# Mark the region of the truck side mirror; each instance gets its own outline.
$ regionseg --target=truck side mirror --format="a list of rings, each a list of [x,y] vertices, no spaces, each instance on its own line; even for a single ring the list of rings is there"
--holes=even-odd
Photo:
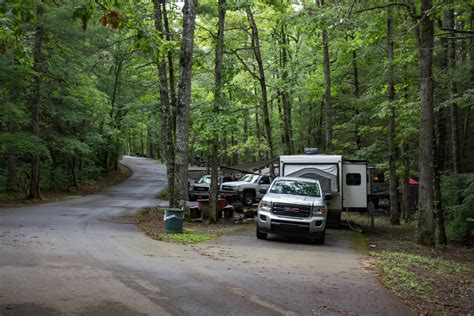
[[[329,193],[325,193],[324,196],[324,200],[331,200],[333,199],[333,195]]]
[[[268,190],[267,188],[260,188],[259,192],[262,194],[266,194]]]

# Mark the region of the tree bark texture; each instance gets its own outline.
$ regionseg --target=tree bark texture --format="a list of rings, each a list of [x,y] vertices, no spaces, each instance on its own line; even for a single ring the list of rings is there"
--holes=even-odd
[[[358,68],[357,57],[357,52],[355,49],[352,53],[352,61],[354,81],[354,95],[355,99],[354,106],[354,137],[356,146],[356,150],[359,150],[361,147],[361,138],[359,132],[359,108],[357,102],[360,96],[359,72]]]
[[[176,92],[175,75],[173,57],[173,51],[171,48],[167,53],[168,64],[169,80],[169,93],[170,105],[171,107],[169,112],[170,112],[171,119],[170,117],[171,132],[174,139],[176,128],[176,109],[177,99]],[[169,43],[172,39],[171,32],[169,26],[169,22],[166,5],[166,0],[160,0],[162,7],[162,13],[164,25],[165,37]]]
[[[153,135],[152,130],[150,126],[147,126],[147,158],[154,158],[154,154],[155,154],[154,148]]]
[[[215,78],[214,95],[214,107],[213,111],[215,115],[219,114],[223,99],[222,90],[222,75],[223,53],[224,39],[225,13],[225,0],[218,0],[218,30],[215,54],[215,65],[214,74]],[[210,213],[209,217],[211,222],[216,222],[218,211],[218,180],[219,158],[219,131],[214,129],[212,144],[211,158],[212,162],[211,171],[211,182],[209,194],[210,194]]]
[[[419,22],[418,31],[419,66],[420,78],[420,95],[421,99],[420,108],[420,124],[419,147],[420,152],[419,161],[420,168],[419,173],[420,178],[419,185],[418,222],[418,243],[432,246],[435,242],[434,233],[433,178],[433,77],[432,65],[433,61],[433,53],[434,31],[432,16],[428,14],[432,8],[432,0],[421,0],[421,9],[423,14]]]
[[[11,148],[8,148],[7,171],[7,183],[6,188],[7,192],[16,192],[18,189],[17,173],[16,154],[16,149],[13,147],[9,147]],[[14,134],[16,131],[15,125],[13,121],[9,121],[7,124],[8,133]]]
[[[288,61],[289,57],[288,46],[288,41],[286,31],[286,25],[282,25],[280,37],[281,37],[280,42],[281,47],[280,51],[281,57],[282,77],[282,81],[284,86],[281,92],[283,111],[284,139],[286,151],[285,153],[289,155],[293,154],[293,142],[292,119],[292,113],[291,96],[289,91],[288,72]]]
[[[259,113],[260,110],[258,106],[256,106],[255,109],[255,125],[257,137],[257,141],[259,145],[261,142],[262,134],[260,126]],[[259,147],[255,158],[255,162],[256,160],[260,160],[263,158],[261,152]]]
[[[243,143],[246,144],[249,138],[249,125],[248,123],[250,119],[249,110],[250,109],[244,109],[243,114],[244,127],[243,128]],[[250,151],[246,146],[244,154],[244,158],[245,162],[249,162],[251,158],[250,155]]]
[[[270,117],[268,107],[268,99],[267,92],[266,79],[264,70],[263,61],[261,54],[258,29],[251,9],[248,6],[245,8],[248,20],[252,30],[252,45],[255,58],[257,62],[259,74],[259,80],[261,91],[262,99],[262,103],[263,117],[267,141],[269,148],[269,155],[272,159],[274,156],[274,151],[272,139],[272,131],[270,121]],[[270,172],[272,177],[274,177],[274,172],[273,168],[270,168]]]
[[[177,206],[175,182],[175,152],[173,140],[173,134],[171,113],[169,97],[167,74],[167,62],[164,52],[158,62],[158,70],[161,111],[161,122],[163,155],[167,170],[167,178],[170,198],[169,203],[172,208]],[[155,29],[159,32],[160,37],[164,40],[163,17],[162,7],[164,0],[154,0]]]
[[[43,63],[42,48],[44,36],[43,13],[44,8],[40,5],[38,5],[36,11],[37,23],[35,27],[33,58],[33,69],[35,73],[33,83],[31,105],[30,104],[32,134],[39,138],[39,124],[40,116],[39,118],[41,94],[41,77],[43,69]],[[31,170],[29,191],[28,198],[31,199],[36,199],[41,198],[40,191],[40,157],[38,154],[34,154],[31,161]]]
[[[458,108],[457,103],[453,102],[450,107],[451,138],[452,153],[453,165],[453,172],[458,173],[462,172],[461,170],[459,142],[458,115]],[[450,100],[453,101],[457,94],[457,85],[455,80],[456,62],[456,41],[454,31],[453,31],[449,40],[448,56],[449,74],[449,82]],[[455,26],[455,21],[454,10],[451,9],[446,12],[445,17],[447,19],[447,23],[448,29],[454,30]]]
[[[410,216],[410,210],[409,189],[410,167],[410,160],[408,155],[409,151],[408,143],[404,143],[401,147],[402,165],[403,174],[402,179],[402,201],[403,219],[405,220],[405,224],[409,220]]]
[[[436,114],[435,121],[435,144],[434,167],[434,190],[433,194],[434,198],[434,205],[438,226],[438,243],[446,245],[447,243],[447,238],[445,229],[444,216],[444,212],[442,200],[441,181],[441,173],[444,168],[444,162],[445,140],[446,136],[444,120],[444,112],[442,108],[439,108]]]
[[[177,200],[184,206],[188,193],[188,153],[189,131],[189,116],[191,93],[192,65],[193,58],[194,36],[196,12],[196,0],[185,0],[183,10],[183,24],[182,37],[179,62],[179,76],[177,94],[176,123],[176,151],[175,155],[176,167],[176,173],[175,186]]]
[[[393,24],[393,18],[392,7],[388,7],[387,18],[387,48],[388,70],[388,76],[387,80],[388,86],[388,104],[389,108],[388,119],[388,133],[387,137],[389,152],[389,182],[390,204],[390,223],[393,225],[400,225],[400,217],[398,197],[397,182],[396,163],[397,157],[395,141],[395,120],[396,116],[394,103],[395,99],[395,83],[393,62],[394,62]]]
[[[323,61],[324,71],[325,91],[324,100],[326,116],[325,115],[326,127],[326,140],[325,144],[326,148],[326,154],[332,154],[332,140],[333,136],[332,127],[332,116],[331,89],[331,77],[330,70],[329,47],[329,37],[327,29],[323,28],[322,32],[323,50]]]

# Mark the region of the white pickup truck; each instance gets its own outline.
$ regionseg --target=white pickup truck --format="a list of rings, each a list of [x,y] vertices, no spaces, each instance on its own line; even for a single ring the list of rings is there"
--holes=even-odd
[[[289,177],[279,177],[273,182],[265,196],[261,200],[258,207],[257,222],[257,229],[256,234],[258,239],[266,239],[268,233],[295,236],[310,237],[316,244],[323,244],[325,240],[326,223],[328,214],[324,196],[320,184],[318,180]]]
[[[262,192],[266,191],[269,187],[271,183],[271,178],[265,175],[251,174],[245,174],[240,181],[226,182],[222,183],[219,187],[219,193],[222,197],[227,199],[230,204],[236,200],[242,202],[243,205],[250,206],[255,202],[260,200],[264,195]]]

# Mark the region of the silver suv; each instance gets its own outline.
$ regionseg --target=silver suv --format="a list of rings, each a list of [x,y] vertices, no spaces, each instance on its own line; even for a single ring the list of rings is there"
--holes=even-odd
[[[268,233],[292,236],[297,236],[310,237],[316,244],[324,244],[327,215],[327,207],[325,204],[319,181],[310,179],[287,177],[280,177],[275,179],[258,205],[257,226],[256,234],[258,239],[266,239]]]

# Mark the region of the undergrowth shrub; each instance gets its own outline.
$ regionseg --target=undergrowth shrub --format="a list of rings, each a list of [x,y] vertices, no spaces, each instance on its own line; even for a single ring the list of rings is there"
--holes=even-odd
[[[448,174],[442,177],[442,191],[443,203],[446,213],[446,226],[448,235],[452,238],[461,239],[470,238],[474,227],[474,223],[469,221],[469,219],[474,219],[474,173],[467,173],[465,174]]]

